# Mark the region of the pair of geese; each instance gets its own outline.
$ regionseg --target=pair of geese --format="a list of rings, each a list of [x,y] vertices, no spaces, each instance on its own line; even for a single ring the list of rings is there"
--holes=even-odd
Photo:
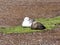
[[[22,23],[22,27],[30,27],[32,29],[38,30],[42,30],[46,28],[44,25],[39,22],[35,21],[35,20],[28,17],[25,17]]]

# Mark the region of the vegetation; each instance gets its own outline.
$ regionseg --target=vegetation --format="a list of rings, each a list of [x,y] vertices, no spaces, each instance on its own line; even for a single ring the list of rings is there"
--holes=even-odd
[[[45,30],[32,30],[29,28],[24,28],[20,26],[15,26],[13,27],[0,27],[0,32],[7,34],[8,33],[24,33],[33,32],[40,31],[40,32]],[[60,16],[52,18],[40,18],[35,20],[41,23],[45,25],[44,26],[46,27],[46,30],[50,30],[56,27],[55,23],[56,24],[60,24]]]

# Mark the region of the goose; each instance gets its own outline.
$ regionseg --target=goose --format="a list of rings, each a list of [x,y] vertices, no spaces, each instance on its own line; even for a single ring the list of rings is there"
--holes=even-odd
[[[31,27],[32,23],[34,20],[29,18],[30,17],[25,17],[22,23],[22,27]]]
[[[31,26],[31,29],[38,30],[42,30],[46,28],[44,25],[39,22],[34,21]]]

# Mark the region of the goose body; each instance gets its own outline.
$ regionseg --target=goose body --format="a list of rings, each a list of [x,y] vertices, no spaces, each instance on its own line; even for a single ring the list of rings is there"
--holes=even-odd
[[[32,21],[29,17],[25,17],[22,23],[22,26],[25,27],[31,27],[33,20]]]
[[[31,29],[42,30],[46,28],[44,25],[39,22],[36,22],[36,21],[32,23],[31,28]]]

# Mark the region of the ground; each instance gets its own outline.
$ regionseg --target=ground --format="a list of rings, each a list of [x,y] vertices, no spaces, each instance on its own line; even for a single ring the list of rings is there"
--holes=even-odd
[[[60,2],[59,4],[60,0],[56,1],[57,0],[48,0],[50,1],[46,0],[48,1],[42,0],[44,1],[40,0],[36,0],[38,1],[32,0],[34,1],[30,0],[26,1],[28,0],[23,1],[25,0],[0,0],[0,26],[12,26],[21,25],[23,18],[26,16],[33,18],[42,18],[42,17],[46,18],[50,18],[55,17],[60,15]],[[11,23],[12,23],[12,24],[11,25]]]
[[[33,2],[35,1],[30,1],[30,2],[26,0],[25,1],[25,3],[20,3],[24,1],[22,0],[21,1],[21,2],[18,0],[17,1],[15,0],[10,1],[10,0],[9,1],[7,0],[8,1],[4,0],[6,1],[0,0],[0,25],[4,26],[2,25],[6,26],[9,25],[13,26],[16,25],[20,25],[22,20],[25,16],[28,16],[32,18],[51,18],[55,17],[60,16],[60,4],[59,0],[58,1],[54,0],[49,1],[45,2],[47,1],[43,1],[41,0],[41,2],[39,3],[38,4],[39,0],[36,2],[37,1]],[[59,26],[51,30],[47,31],[40,32],[26,33],[17,33],[5,34],[1,32],[0,35],[0,45],[60,45],[60,23]]]
[[[3,34],[0,33],[0,45],[60,45],[60,28],[55,28],[57,29],[54,29],[51,31],[38,32],[30,33],[20,33],[22,34],[18,33],[14,33],[8,34],[7,35]]]
[[[9,34],[7,33],[7,34],[5,34],[1,32],[0,34],[0,45],[60,45],[60,23],[59,24],[55,24],[57,27],[53,28],[52,30],[49,30],[48,29],[42,32],[39,32],[39,31],[38,32],[31,32],[31,33],[9,33]],[[2,27],[2,29],[6,29]],[[3,30],[0,30],[0,31],[3,31]],[[60,22],[59,20],[58,22]],[[51,20],[54,21],[54,20]],[[18,31],[18,28],[17,28]],[[25,29],[25,30],[27,30]],[[53,18],[54,19],[54,18]],[[57,18],[56,19],[57,19]],[[59,18],[60,19],[60,18]],[[42,21],[42,20],[41,21]],[[55,20],[56,21],[56,20]],[[49,22],[49,21],[48,21]],[[14,29],[13,29],[14,30]],[[6,30],[5,31],[6,31]]]

